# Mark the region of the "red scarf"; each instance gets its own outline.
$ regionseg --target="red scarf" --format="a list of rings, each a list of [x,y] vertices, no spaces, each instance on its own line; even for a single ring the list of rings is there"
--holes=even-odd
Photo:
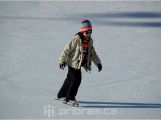
[[[83,47],[83,54],[82,58],[83,62],[87,61],[88,57],[87,59],[88,55],[88,51],[89,41],[85,41],[85,39],[82,43]]]

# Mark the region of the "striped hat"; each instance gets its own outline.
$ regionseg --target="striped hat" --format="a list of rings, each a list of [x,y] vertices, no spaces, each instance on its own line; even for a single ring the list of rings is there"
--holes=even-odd
[[[83,20],[81,25],[80,32],[84,32],[90,30],[92,30],[92,26],[90,21],[88,20]]]

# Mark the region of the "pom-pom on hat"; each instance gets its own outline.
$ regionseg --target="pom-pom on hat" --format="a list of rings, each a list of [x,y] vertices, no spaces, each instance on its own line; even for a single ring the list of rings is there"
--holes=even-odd
[[[80,32],[90,31],[89,30],[91,31],[92,30],[92,26],[90,21],[88,20],[83,20],[81,25]]]

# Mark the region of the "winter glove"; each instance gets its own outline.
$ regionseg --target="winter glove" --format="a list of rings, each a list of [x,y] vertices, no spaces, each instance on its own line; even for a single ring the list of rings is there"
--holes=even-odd
[[[99,73],[102,69],[102,65],[100,64],[97,65],[98,69],[98,71]]]
[[[66,66],[66,62],[61,63],[59,65],[60,69],[64,70],[64,69]]]

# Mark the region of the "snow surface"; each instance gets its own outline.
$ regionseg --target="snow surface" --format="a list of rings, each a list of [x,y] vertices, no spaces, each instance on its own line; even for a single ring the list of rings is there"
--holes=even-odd
[[[140,1],[132,2],[128,1],[94,2],[58,2],[54,1],[46,2],[5,2],[1,1],[0,4],[0,119],[45,119],[49,118],[56,119],[60,118],[65,119],[113,119],[161,119],[161,33],[161,1],[156,1],[150,2]],[[80,24],[83,19],[91,19],[93,27],[93,34],[94,44],[98,54],[102,61],[103,67],[103,71],[97,73],[97,69],[93,64],[93,72],[87,73],[82,69],[83,79],[77,97],[80,102],[80,108],[75,108],[71,107],[54,100],[66,76],[67,68],[63,71],[58,68],[58,60],[65,44],[69,42],[75,33],[79,31]]]

